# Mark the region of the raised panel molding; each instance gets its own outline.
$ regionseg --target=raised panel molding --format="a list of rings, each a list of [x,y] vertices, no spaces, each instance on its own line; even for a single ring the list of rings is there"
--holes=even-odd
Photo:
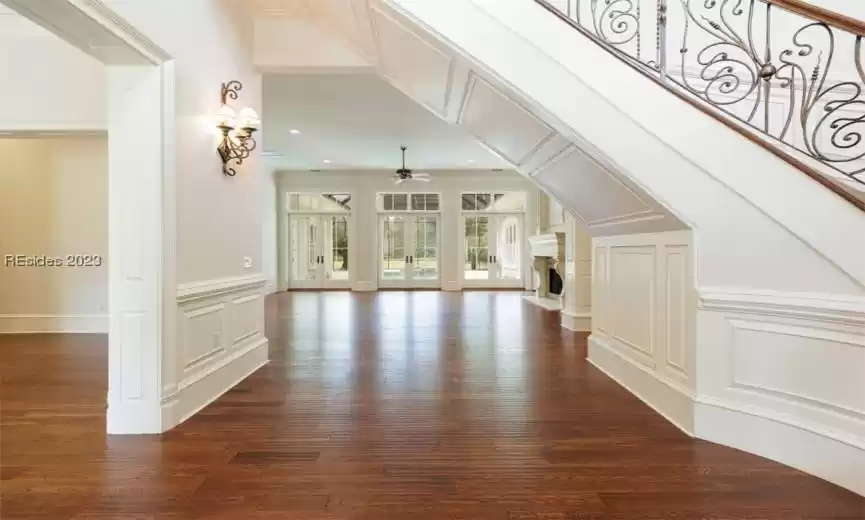
[[[233,300],[232,304],[233,312],[232,333],[234,337],[233,342],[235,345],[263,330],[261,322],[263,319],[262,313],[263,307],[260,305],[261,295],[257,294],[253,294]]]
[[[694,396],[695,388],[694,365],[696,302],[694,297],[691,240],[691,232],[673,231],[660,233],[634,234],[593,238],[593,308],[598,310],[589,341],[589,361],[690,435],[694,427]]]
[[[532,178],[552,192],[560,194],[561,203],[574,211],[590,230],[594,228],[608,227],[645,220],[664,219],[663,215],[657,213],[648,205],[646,201],[597,162],[575,146],[569,146],[540,166],[531,173]]]
[[[733,329],[731,351],[731,386],[819,408],[865,420],[865,379],[861,376],[865,364],[865,334],[851,334],[843,331],[749,319],[728,319]],[[773,366],[782,363],[787,380],[779,380],[781,375]],[[838,385],[838,380],[850,382],[848,385]]]
[[[392,84],[411,98],[443,119],[447,119],[455,66],[454,58],[422,39],[378,8],[372,8],[372,27],[380,60],[381,73]]]
[[[217,355],[225,350],[224,323],[226,311],[225,303],[220,302],[200,307],[184,310],[182,322],[181,365],[184,369],[184,373],[202,363]]]
[[[688,292],[688,246],[667,246],[664,253],[665,257],[664,293],[665,297],[664,312],[664,354],[666,365],[683,376],[687,377],[687,341],[688,341],[686,308],[689,303]]]
[[[546,143],[558,135],[549,125],[473,72],[469,78],[469,82],[458,117],[457,122],[484,145],[508,161],[517,166],[523,165]]]
[[[609,333],[608,295],[608,249],[603,247],[597,247],[594,252],[594,257],[593,268],[594,276],[592,288],[592,307],[595,311],[596,319],[593,324],[596,329],[601,332]]]
[[[181,341],[178,347],[178,365],[182,370],[178,389],[187,388],[218,370],[227,367],[238,352],[266,345],[267,340],[264,336],[264,287],[267,281],[261,273],[249,276],[217,279],[179,285],[177,292],[178,311],[178,323]]]
[[[612,317],[611,336],[619,342],[629,347],[638,353],[641,361],[651,367],[657,366],[654,359],[655,347],[656,282],[655,278],[656,248],[653,244],[646,246],[610,246],[609,300],[608,304]]]
[[[697,365],[701,391],[697,398],[698,436],[749,451],[798,468],[860,493],[865,493],[865,480],[861,471],[865,458],[865,380],[862,376],[865,365],[865,299],[855,297],[761,291],[736,288],[708,288],[700,291],[699,336],[702,353]],[[748,435],[737,433],[744,428]]]

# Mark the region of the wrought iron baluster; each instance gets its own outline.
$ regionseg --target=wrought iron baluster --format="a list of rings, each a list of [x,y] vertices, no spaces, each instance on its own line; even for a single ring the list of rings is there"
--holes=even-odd
[[[657,22],[656,35],[658,52],[657,65],[661,81],[666,83],[667,79],[667,5],[666,0],[657,0]]]
[[[774,65],[772,65],[771,40],[771,24],[772,4],[766,4],[765,50],[764,61],[760,71],[760,76],[764,82],[765,86],[764,111],[764,132],[770,133],[770,116],[772,84],[771,83],[776,71]]]

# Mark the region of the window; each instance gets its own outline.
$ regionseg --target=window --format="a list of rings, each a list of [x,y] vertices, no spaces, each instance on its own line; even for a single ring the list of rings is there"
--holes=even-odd
[[[379,193],[377,202],[378,210],[387,212],[398,211],[431,212],[435,212],[440,211],[440,194],[436,193]]]
[[[525,192],[502,192],[492,193],[481,192],[477,193],[463,193],[461,196],[461,206],[463,211],[481,211],[504,212],[520,212],[525,211],[526,203],[526,196]]]
[[[351,195],[344,193],[289,193],[287,201],[287,209],[291,212],[315,212],[338,213],[351,211]]]

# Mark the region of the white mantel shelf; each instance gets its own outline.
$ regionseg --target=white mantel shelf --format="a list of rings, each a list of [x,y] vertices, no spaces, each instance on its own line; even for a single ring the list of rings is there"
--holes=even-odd
[[[528,238],[531,256],[534,257],[542,257],[557,258],[558,254],[559,243],[557,235],[554,233],[550,233],[532,236]]]

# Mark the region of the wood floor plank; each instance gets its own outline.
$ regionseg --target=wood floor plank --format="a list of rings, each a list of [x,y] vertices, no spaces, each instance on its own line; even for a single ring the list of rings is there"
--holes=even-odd
[[[864,498],[800,472],[746,453],[689,438],[585,361],[586,336],[561,329],[556,314],[531,306],[513,292],[351,294],[302,292],[269,297],[265,314],[272,362],[180,427],[160,437],[106,437],[107,343],[101,335],[0,336],[0,515],[1,519],[148,520],[635,520],[640,519],[865,520]]]

